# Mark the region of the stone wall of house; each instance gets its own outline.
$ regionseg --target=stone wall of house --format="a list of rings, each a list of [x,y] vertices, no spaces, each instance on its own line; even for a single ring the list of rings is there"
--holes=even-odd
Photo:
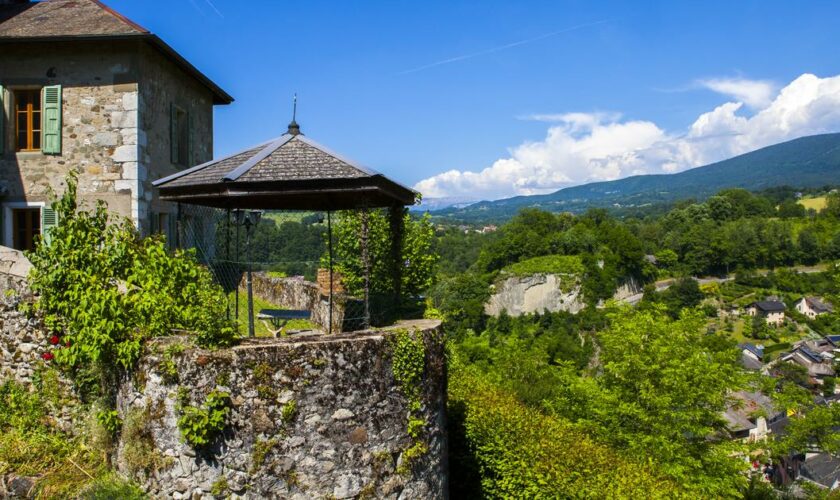
[[[141,50],[141,66],[144,75],[154,75],[154,78],[144,78],[140,80],[140,92],[143,101],[139,117],[144,136],[137,153],[142,166],[139,179],[141,195],[146,204],[141,206],[141,210],[147,210],[154,214],[176,214],[175,204],[159,201],[152,182],[177,172],[187,167],[173,164],[171,157],[170,118],[171,105],[176,105],[188,112],[190,119],[190,136],[192,166],[213,160],[213,96],[209,89],[150,47],[144,45]]]
[[[5,46],[0,54],[0,82],[5,88],[4,154],[0,155],[0,192],[5,193],[5,201],[47,202],[49,188],[62,193],[65,176],[73,169],[79,174],[79,197],[84,200],[105,200],[113,212],[138,220],[144,233],[150,229],[149,213],[174,213],[175,206],[158,202],[151,182],[182,168],[172,164],[170,157],[170,104],[175,103],[189,111],[194,163],[212,160],[213,131],[212,98],[210,91],[142,41],[106,43],[89,43],[17,44]],[[62,84],[62,154],[15,153],[12,91],[16,88],[35,87]]]
[[[576,313],[585,307],[579,282],[576,276],[549,274],[538,274],[533,276],[521,277],[509,277],[495,284],[492,294],[485,306],[485,311],[488,315],[497,316],[504,310],[511,316],[519,316],[524,314],[547,311],[553,312],[564,311]]]
[[[311,321],[326,330],[330,322],[330,309],[329,298],[321,294],[319,285],[299,278],[273,278],[264,273],[254,273],[253,278],[253,289],[255,296],[286,309],[307,310],[311,312]],[[363,310],[362,301],[350,297],[344,293],[335,293],[333,299],[333,313],[332,318],[333,332],[351,331],[358,322],[359,312]],[[245,277],[240,284],[240,289],[245,290]]]
[[[328,336],[317,335],[251,340],[229,349],[209,351],[189,346],[176,349],[171,345],[186,341],[181,338],[161,339],[149,345],[139,367],[139,376],[125,382],[118,396],[118,408],[124,424],[116,462],[121,471],[136,478],[154,498],[200,498],[211,493],[218,497],[259,498],[359,498],[426,499],[447,497],[445,414],[445,364],[443,340],[438,321],[414,321],[389,329]],[[408,331],[424,341],[425,367],[422,384],[420,414],[426,423],[419,439],[427,445],[427,451],[411,462],[405,452],[416,442],[407,434],[408,401],[393,375],[394,338]],[[181,404],[200,405],[212,390],[229,392],[233,406],[223,434],[205,448],[196,449],[185,443],[177,426]],[[149,468],[132,462],[130,450],[147,450],[141,455]]]
[[[5,152],[0,159],[0,182],[7,195],[5,200],[47,201],[49,188],[61,193],[66,175],[73,169],[79,173],[79,198],[89,200],[104,199],[113,211],[126,216],[132,215],[132,199],[136,198],[137,159],[133,152],[143,137],[138,131],[137,110],[140,104],[137,85],[138,59],[128,47],[112,44],[52,44],[47,51],[43,45],[17,44],[5,47],[0,58],[0,81],[6,88],[6,116],[11,118],[13,107],[12,91],[18,87],[62,84],[62,155],[14,152],[14,126],[5,126]],[[6,124],[14,124],[8,118]]]

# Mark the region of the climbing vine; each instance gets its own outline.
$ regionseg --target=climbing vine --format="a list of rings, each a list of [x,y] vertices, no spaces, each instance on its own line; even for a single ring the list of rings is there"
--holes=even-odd
[[[204,446],[214,441],[222,432],[226,425],[227,418],[231,408],[231,402],[230,395],[226,392],[213,390],[208,395],[202,406],[183,405],[180,409],[181,415],[178,420],[177,424],[182,436],[187,443],[196,448]]]
[[[422,335],[414,335],[404,329],[396,333],[393,343],[393,350],[392,371],[399,388],[408,401],[407,432],[413,443],[403,453],[403,461],[398,471],[403,474],[409,472],[412,463],[427,452],[428,448],[423,439],[427,422],[421,413],[422,382],[425,371],[425,362],[426,354],[424,341]]]

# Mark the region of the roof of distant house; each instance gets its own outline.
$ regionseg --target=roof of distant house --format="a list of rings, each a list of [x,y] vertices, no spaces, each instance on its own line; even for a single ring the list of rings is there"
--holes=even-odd
[[[832,312],[833,308],[831,305],[824,302],[818,297],[804,297],[803,299],[808,305],[812,309],[816,312],[821,313],[826,312]]]
[[[840,481],[840,459],[834,458],[827,453],[819,453],[806,459],[801,468],[801,474],[807,478],[826,487],[832,487],[836,481]]]
[[[762,358],[764,354],[764,346],[758,346],[754,344],[750,343],[744,343],[737,345],[740,349],[748,351],[760,358]]]
[[[215,104],[230,104],[234,99],[191,64],[156,35],[106,6],[97,0],[46,0],[38,2],[20,2],[0,7],[0,43],[18,43],[22,42],[59,41],[120,40],[136,39],[145,40],[171,60],[188,74],[195,78],[213,92]]]
[[[340,210],[344,209],[403,206],[413,204],[416,197],[415,191],[387,178],[382,174],[362,166],[331,151],[300,133],[298,125],[294,121],[289,127],[289,132],[278,138],[227,157],[202,164],[156,181],[152,183],[159,188],[162,199],[225,208],[289,209],[294,210]]]
[[[750,304],[749,307],[755,307],[765,312],[776,312],[783,311],[787,308],[784,303],[777,301],[757,301]]]
[[[763,368],[763,364],[760,360],[746,354],[747,353],[742,353],[741,358],[741,364],[744,369],[751,371],[758,371]]]
[[[724,413],[724,417],[727,422],[727,426],[730,431],[736,432],[745,430],[755,428],[755,415],[763,413],[769,418],[779,413],[774,407],[772,400],[767,396],[759,392],[737,391],[730,394],[732,401]]]

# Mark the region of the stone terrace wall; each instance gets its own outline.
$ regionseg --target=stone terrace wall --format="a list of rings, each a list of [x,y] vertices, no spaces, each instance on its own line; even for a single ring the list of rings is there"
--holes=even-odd
[[[255,296],[272,303],[290,309],[311,311],[311,321],[317,324],[326,330],[329,323],[329,302],[328,297],[321,295],[318,284],[298,278],[273,278],[264,273],[254,273],[253,278],[253,289]],[[335,293],[333,303],[333,332],[342,332],[352,329],[351,321],[345,322],[345,313],[348,309],[352,310],[361,311],[363,306],[358,299],[351,298],[342,293]],[[240,289],[245,290],[244,276],[240,284]]]
[[[217,496],[308,499],[313,498],[447,498],[445,411],[445,364],[443,340],[438,321],[413,321],[389,329],[329,336],[317,335],[252,340],[230,349],[211,351],[188,347],[180,354],[166,354],[167,346],[184,340],[179,338],[162,339],[150,345],[139,366],[140,376],[124,383],[118,398],[118,409],[124,421],[132,421],[132,415],[144,415],[141,434],[150,453],[160,458],[158,471],[137,472],[126,459],[126,448],[131,444],[124,426],[117,461],[121,470],[134,475],[154,498],[199,498],[212,491]],[[426,352],[421,411],[426,423],[422,437],[429,450],[404,471],[397,470],[406,459],[403,452],[413,444],[407,433],[408,402],[399,389],[392,372],[393,340],[406,329],[423,336]],[[197,451],[183,442],[177,426],[178,398],[199,405],[213,389],[230,392],[233,408],[225,435],[207,449]],[[172,361],[179,380],[164,382],[167,358]]]
[[[22,252],[6,247],[0,246],[0,382],[7,380],[14,380],[26,386],[38,388],[36,381],[40,372],[47,367],[42,355],[51,351],[52,347],[49,343],[50,337],[41,320],[26,313],[22,310],[31,304],[33,297],[26,280],[31,264]],[[62,403],[62,408],[56,408],[53,416],[61,429],[68,432],[74,432],[73,423],[73,399]],[[71,394],[72,382],[57,373],[53,372],[57,377],[56,383],[63,387],[66,394]]]

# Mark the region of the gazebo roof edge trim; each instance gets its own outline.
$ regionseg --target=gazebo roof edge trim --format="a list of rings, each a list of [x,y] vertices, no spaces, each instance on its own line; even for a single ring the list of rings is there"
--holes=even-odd
[[[276,142],[280,138],[277,138],[262,142],[254,146],[233,153],[218,159],[214,159],[209,161],[186,169],[175,173],[152,182],[153,186],[157,187],[161,185],[184,176],[195,172],[219,162],[227,160],[243,153],[244,152]]]
[[[374,169],[365,166],[340,154],[339,154],[302,134],[296,137],[304,142],[346,163],[351,166],[364,172],[371,176],[379,176],[387,179],[391,182],[400,186],[418,195],[417,191],[399,182],[389,178],[380,172]]]

